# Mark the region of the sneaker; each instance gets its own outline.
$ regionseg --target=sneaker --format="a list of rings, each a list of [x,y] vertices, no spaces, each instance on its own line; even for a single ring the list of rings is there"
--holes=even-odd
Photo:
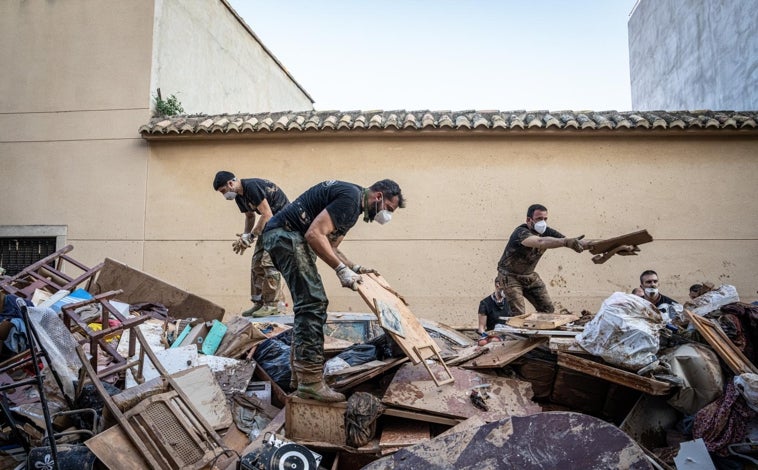
[[[252,315],[263,307],[263,305],[258,303],[253,303],[252,307],[246,310],[241,313],[241,316],[246,317],[254,316],[256,315]]]
[[[279,315],[280,311],[276,305],[262,305],[260,308],[253,312],[252,317],[262,317],[274,315]]]

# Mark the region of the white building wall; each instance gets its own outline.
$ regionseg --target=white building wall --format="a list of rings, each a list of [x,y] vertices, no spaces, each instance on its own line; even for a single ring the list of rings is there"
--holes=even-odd
[[[246,112],[301,111],[314,109],[308,96],[271,56],[222,1],[170,0],[155,0],[154,52],[150,91],[153,96],[159,87],[164,99],[174,93],[188,114],[202,113],[213,114]]]
[[[634,110],[758,110],[758,0],[640,0],[628,21],[632,105]]]

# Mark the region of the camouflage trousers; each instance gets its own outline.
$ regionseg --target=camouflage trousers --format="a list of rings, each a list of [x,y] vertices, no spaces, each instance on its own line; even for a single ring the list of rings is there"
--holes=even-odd
[[[299,232],[289,231],[283,228],[277,228],[262,233],[263,247],[270,255],[274,265],[282,274],[293,298],[294,322],[292,347],[294,351],[294,373],[319,373],[324,363],[324,335],[323,328],[327,318],[328,301],[316,264],[316,255]]]
[[[532,304],[538,313],[554,313],[554,306],[544,283],[536,272],[526,275],[521,275],[498,272],[497,280],[504,289],[506,299],[514,316],[525,314],[525,298]]]
[[[282,284],[281,275],[274,265],[270,256],[264,249],[260,236],[254,246],[253,256],[251,262],[251,300],[271,305],[276,305],[280,300],[284,300],[282,289]]]

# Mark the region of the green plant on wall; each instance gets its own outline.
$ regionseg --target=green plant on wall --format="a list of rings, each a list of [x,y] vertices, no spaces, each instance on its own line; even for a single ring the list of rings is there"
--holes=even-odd
[[[152,97],[155,101],[155,116],[172,116],[184,113],[184,110],[181,103],[174,94],[169,95],[165,100],[162,98],[160,88],[158,88],[156,94]]]

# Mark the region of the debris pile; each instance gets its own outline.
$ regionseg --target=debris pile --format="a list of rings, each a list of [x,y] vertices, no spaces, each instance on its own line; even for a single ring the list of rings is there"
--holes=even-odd
[[[290,361],[293,315],[225,319],[222,307],[111,259],[90,268],[71,257],[68,246],[13,276],[0,279],[2,362],[0,366],[2,417],[0,468],[225,469],[308,468],[496,468],[502,466],[532,468],[673,468],[684,460],[722,467],[727,461],[758,463],[758,306],[741,302],[733,286],[710,286],[677,313],[664,315],[641,297],[613,292],[595,314],[529,314],[510,318],[480,339],[474,332],[416,318],[402,299],[381,276],[368,273],[358,291],[373,313],[330,314],[325,329],[326,381],[349,398],[345,402],[326,403],[294,397]]]

